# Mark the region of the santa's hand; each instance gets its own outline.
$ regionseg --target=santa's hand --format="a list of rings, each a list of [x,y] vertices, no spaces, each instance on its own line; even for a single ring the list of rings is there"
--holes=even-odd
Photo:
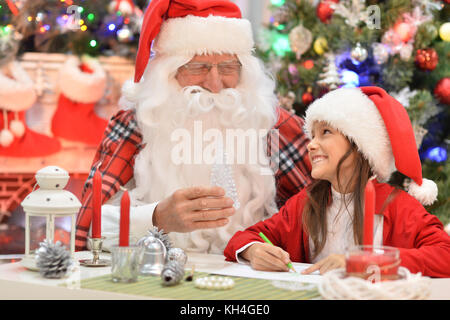
[[[240,253],[243,258],[249,261],[253,269],[257,270],[266,271],[289,271],[287,264],[290,263],[289,253],[285,251],[281,248],[267,243],[255,243],[250,246]]]
[[[233,206],[233,200],[225,196],[225,190],[216,186],[214,187],[195,187],[177,190],[169,197],[159,202],[153,214],[153,224],[166,232],[190,232],[198,229],[215,228],[225,226],[228,222],[228,218],[236,212]]]
[[[327,257],[321,260],[315,264],[308,268],[302,271],[303,274],[309,274],[317,270],[320,270],[320,274],[323,274],[331,270],[339,268],[345,268],[345,255],[336,254],[332,254]]]

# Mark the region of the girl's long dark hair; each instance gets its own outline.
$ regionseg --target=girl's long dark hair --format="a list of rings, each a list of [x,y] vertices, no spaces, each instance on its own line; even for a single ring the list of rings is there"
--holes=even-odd
[[[361,244],[363,236],[364,200],[364,191],[367,183],[372,174],[369,163],[358,150],[355,144],[352,141],[350,148],[339,161],[337,168],[337,181],[340,190],[344,190],[345,193],[353,192],[350,198],[344,196],[344,202],[347,209],[348,202],[353,199],[354,205],[354,212],[352,219],[354,238],[356,244]],[[308,200],[304,208],[302,217],[304,225],[312,240],[314,245],[314,252],[311,252],[311,260],[321,252],[325,245],[327,232],[327,218],[326,211],[332,200],[331,195],[331,182],[324,180],[315,180],[307,189]],[[356,162],[354,170],[354,174],[346,186],[341,186],[340,175],[342,163],[354,152],[356,156]],[[354,189],[350,190],[353,185]]]

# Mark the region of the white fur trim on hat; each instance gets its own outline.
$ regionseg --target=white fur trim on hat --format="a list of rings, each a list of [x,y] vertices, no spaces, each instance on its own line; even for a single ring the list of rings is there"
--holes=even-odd
[[[251,54],[254,44],[251,25],[247,19],[229,18],[218,16],[199,17],[197,16],[189,15],[185,17],[168,19],[164,22],[152,48],[155,52],[172,55],[173,54],[182,54],[189,55],[214,53],[233,54]]]
[[[82,63],[77,57],[73,56],[68,58],[60,70],[59,75],[59,85],[62,93],[70,99],[77,102],[84,103],[91,103],[99,101],[102,97],[106,88],[106,74],[100,63],[94,59],[88,59],[81,61],[86,64],[94,71],[92,73],[83,72],[78,66]]]
[[[438,188],[435,182],[431,180],[427,179],[422,179],[422,185],[419,186],[416,182],[412,181],[408,188],[408,193],[419,201],[420,201],[422,205],[427,206],[432,204],[437,198]]]
[[[7,65],[7,66],[13,78],[11,78],[0,72],[0,108],[10,111],[21,111],[29,109],[35,102],[37,98],[33,82],[29,75],[17,61],[14,61]]]
[[[386,130],[385,124],[374,103],[358,88],[340,88],[328,93],[311,104],[306,111],[305,120],[305,131],[310,139],[314,122],[319,121],[324,121],[334,128],[338,130],[356,144],[359,150],[367,159],[378,180],[382,182],[388,181],[390,176],[395,170],[395,163],[389,137]]]

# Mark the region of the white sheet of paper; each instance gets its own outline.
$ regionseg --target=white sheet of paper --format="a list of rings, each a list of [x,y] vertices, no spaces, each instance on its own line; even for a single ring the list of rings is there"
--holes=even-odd
[[[252,278],[266,279],[269,280],[288,281],[292,281],[310,283],[319,283],[322,278],[318,270],[312,273],[307,275],[300,274],[301,271],[307,268],[313,264],[299,263],[292,263],[294,268],[298,272],[296,273],[292,271],[288,272],[278,272],[258,271],[253,269],[249,264],[233,263],[233,264],[222,269],[216,270],[210,273],[222,275]]]

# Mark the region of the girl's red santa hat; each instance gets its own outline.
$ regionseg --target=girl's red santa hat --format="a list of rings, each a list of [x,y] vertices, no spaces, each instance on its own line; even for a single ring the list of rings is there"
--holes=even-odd
[[[412,180],[408,192],[424,205],[431,205],[436,199],[438,191],[436,184],[432,181],[422,178],[422,169],[411,121],[404,107],[384,90],[378,87],[363,87],[359,88],[340,88],[330,92],[313,102],[306,111],[305,120],[305,130],[310,139],[314,121],[322,121],[327,123],[338,130],[356,144],[359,150],[366,158],[379,181],[387,181],[393,172],[397,170]]]
[[[152,0],[146,10],[142,26],[136,62],[134,83],[139,82],[147,66],[152,50],[157,54],[182,54],[189,55],[214,53],[225,54],[251,54],[254,44],[250,22],[242,17],[239,7],[228,0]]]

